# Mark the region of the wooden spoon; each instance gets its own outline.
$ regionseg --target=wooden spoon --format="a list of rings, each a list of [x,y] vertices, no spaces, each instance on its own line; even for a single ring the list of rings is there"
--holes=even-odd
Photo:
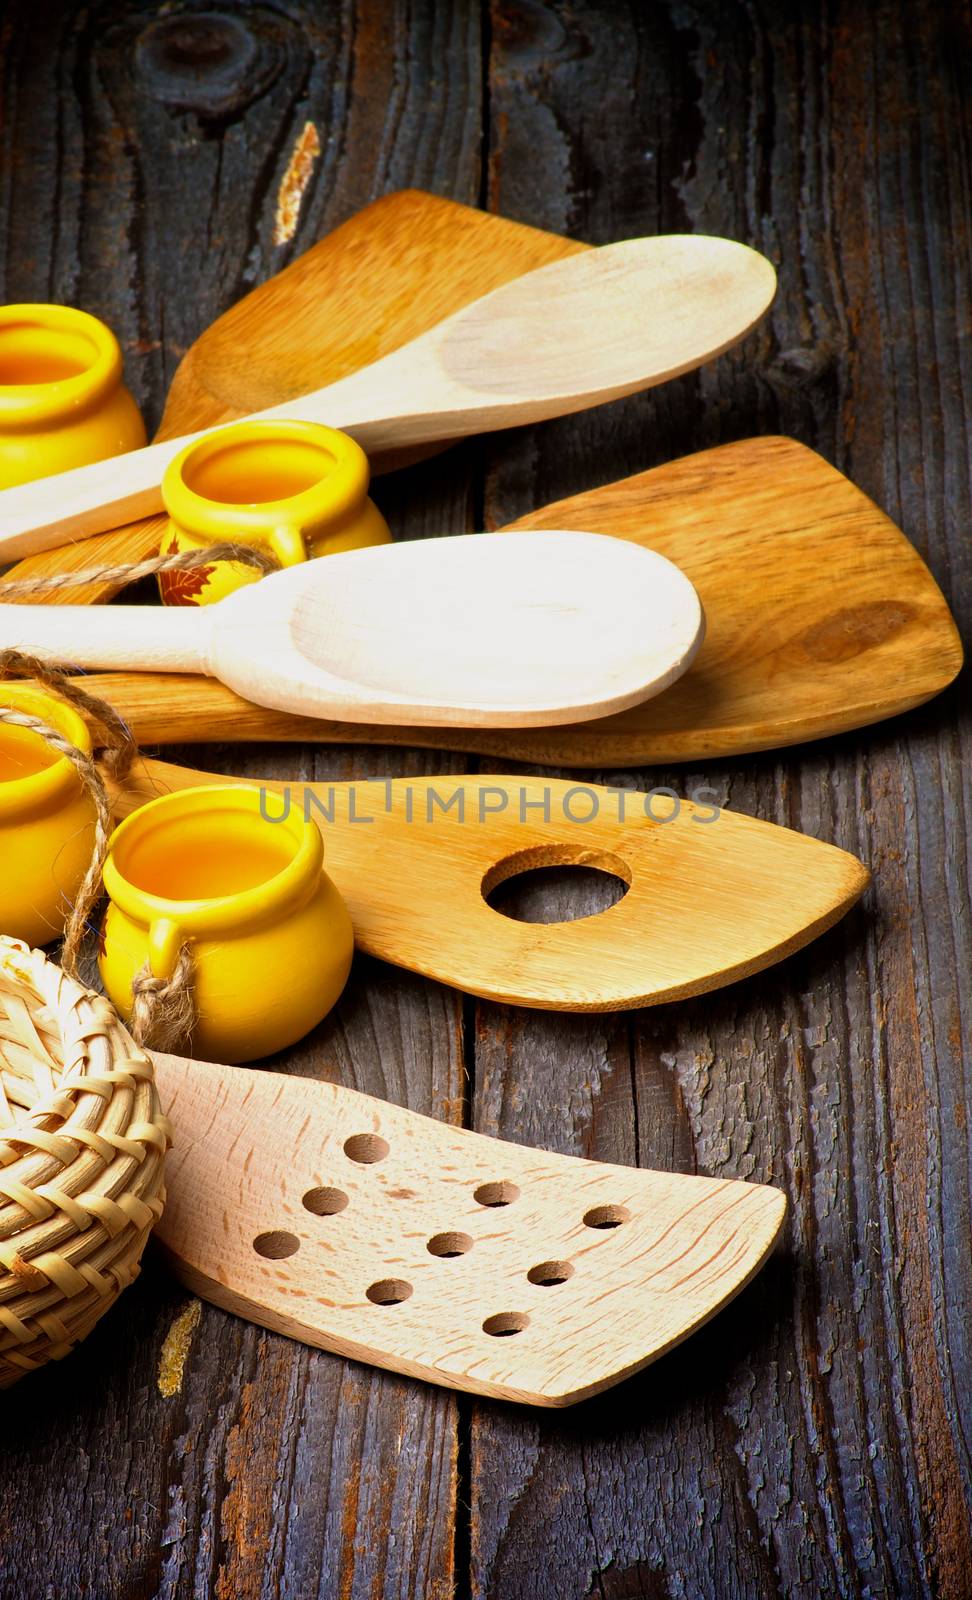
[[[189,787],[247,781],[266,790],[266,814],[276,817],[284,804],[306,809],[324,833],[326,868],[349,907],[358,949],[488,999],[551,1010],[598,1011],[649,1005],[707,992],[766,968],[803,946],[842,917],[869,883],[869,872],[854,856],[812,837],[725,810],[668,797],[542,778],[481,776],[334,784],[239,780],[146,759],[114,792],[115,812],[120,818],[158,794]],[[563,924],[524,923],[493,909],[486,897],[506,881],[535,868],[556,865],[598,868],[628,885],[622,899],[602,913]]]
[[[640,1170],[538,1151],[455,1128],[331,1083],[156,1054],[153,1058],[162,1102],[173,1124],[174,1142],[166,1164],[166,1207],[155,1231],[175,1272],[194,1293],[238,1315],[314,1346],[453,1388],[543,1406],[565,1406],[598,1393],[656,1359],[707,1321],[749,1282],[771,1250],[787,1212],[784,1194],[766,1185]]]
[[[736,344],[763,315],[775,294],[775,273],[768,260],[742,244],[696,234],[624,241],[544,266],[481,298],[390,355],[325,388],[253,414],[260,417],[317,420],[348,430],[368,451],[460,436],[558,416],[629,394],[688,371]],[[185,436],[0,493],[0,560],[10,560],[90,535],[159,509],[162,472],[187,441]]]
[[[701,640],[704,620],[695,590],[670,562],[626,541],[579,533],[548,533],[528,539],[500,540],[470,535],[355,550],[283,570],[206,608],[0,606],[0,637],[11,644],[86,666],[145,666],[157,671],[205,673],[265,705],[314,717],[352,715],[368,722],[470,723],[491,726],[532,726],[592,717],[631,704],[664,688],[687,668]]]
[[[460,308],[539,266],[585,252],[592,247],[421,190],[394,191],[367,205],[229,308],[198,335],[180,361],[171,383],[156,438],[162,440],[226,423],[334,383],[423,334]],[[0,579],[3,583],[92,568],[113,570],[157,553],[166,518],[155,515],[76,544],[68,543],[26,559]],[[111,597],[123,584],[101,578],[49,593],[52,602],[93,603]],[[369,456],[373,475],[448,448],[447,439]]]

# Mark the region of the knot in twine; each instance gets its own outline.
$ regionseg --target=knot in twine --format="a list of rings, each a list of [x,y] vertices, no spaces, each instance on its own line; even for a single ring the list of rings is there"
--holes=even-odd
[[[114,822],[104,779],[95,758],[73,744],[59,729],[19,709],[0,705],[0,720],[39,735],[59,755],[70,760],[95,809],[93,854],[67,918],[61,953],[61,967],[71,977],[82,982],[78,968],[82,944],[103,891],[102,875]],[[78,711],[101,732],[100,765],[112,781],[123,781],[139,751],[131,731],[111,705],[71,681],[68,668],[14,649],[0,649],[0,681],[31,679]],[[128,1027],[138,1045],[172,1052],[188,1045],[195,1019],[190,946],[184,943],[170,978],[156,978],[147,962],[132,980],[133,1007]],[[242,544],[220,543],[199,550],[152,558],[136,563],[4,583],[0,590],[4,597],[99,582],[123,585],[164,571],[183,570],[225,560],[240,561],[256,567],[262,575],[277,568],[278,563],[264,552]]]

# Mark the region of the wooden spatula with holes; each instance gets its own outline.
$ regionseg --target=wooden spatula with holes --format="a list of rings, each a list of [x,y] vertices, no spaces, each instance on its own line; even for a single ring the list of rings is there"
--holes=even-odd
[[[457,1389],[547,1407],[565,1406],[595,1395],[646,1366],[706,1322],[750,1281],[772,1248],[786,1215],[785,1195],[771,1186],[613,1166],[526,1148],[451,1127],[333,1084],[155,1054],[159,1090],[175,1134],[166,1169],[167,1204],[155,1232],[175,1272],[197,1295],[265,1327],[324,1349]]]
[[[853,855],[803,834],[706,804],[555,779],[452,775],[425,782],[404,779],[347,784],[266,782],[265,813],[274,818],[285,804],[307,810],[324,834],[326,868],[349,907],[358,949],[484,998],[551,1010],[600,1011],[661,1003],[714,989],[772,965],[802,947],[839,920],[867,887],[869,872]],[[628,887],[622,899],[600,914],[561,924],[523,923],[491,907],[489,897],[506,881],[534,867],[582,865],[612,874]],[[113,797],[119,818],[162,792],[242,781],[149,760],[140,762]]]

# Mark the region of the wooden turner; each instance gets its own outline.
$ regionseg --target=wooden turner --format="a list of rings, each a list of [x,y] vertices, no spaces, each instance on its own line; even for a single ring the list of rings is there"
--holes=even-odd
[[[382,743],[434,746],[550,765],[609,768],[685,761],[790,745],[866,725],[917,706],[945,688],[959,672],[963,657],[961,638],[935,580],[909,540],[881,510],[839,471],[793,439],[771,437],[747,440],[704,451],[536,510],[511,526],[516,530],[578,527],[646,543],[673,561],[692,580],[706,612],[706,637],[689,670],[662,695],[622,712],[573,726],[518,731],[476,728],[383,727]],[[370,726],[289,716],[247,702],[212,680],[116,674],[85,679],[87,687],[112,702],[144,744],[269,740],[369,743],[376,737]]]
[[[324,834],[326,868],[349,907],[358,949],[485,998],[544,1009],[594,1012],[654,1004],[712,990],[773,964],[811,941],[844,914],[869,884],[869,871],[853,856],[821,841],[763,821],[682,800],[672,821],[672,800],[552,779],[450,776],[431,781],[393,780],[343,784],[265,783],[267,815],[278,816],[285,801],[314,815]],[[583,865],[614,874],[629,887],[611,909],[567,924],[522,923],[491,908],[486,897],[505,881],[533,867]],[[162,792],[241,781],[154,761],[143,761],[114,793],[119,817]]]
[[[624,396],[688,371],[736,344],[764,314],[775,294],[775,272],[767,259],[740,243],[698,235],[672,235],[618,242],[534,270],[459,311],[398,351],[330,386],[252,414],[265,419],[298,418],[344,428],[368,450],[403,446],[543,420]],[[188,441],[185,436],[0,492],[0,560],[10,560],[82,538],[160,509],[162,473]]]
[[[443,1124],[330,1083],[155,1054],[159,1091],[175,1132],[166,1170],[167,1203],[156,1233],[175,1272],[197,1295],[265,1327],[324,1349],[454,1388],[540,1406],[564,1406],[594,1395],[646,1366],[706,1322],[750,1281],[770,1251],[786,1216],[786,1196],[772,1186],[631,1169],[529,1149]]]
[[[0,606],[0,635],[5,643],[86,666],[146,666],[158,671],[195,671],[209,675],[268,706],[312,716],[355,716],[369,722],[417,722],[525,726],[590,717],[630,704],[664,688],[686,669],[702,640],[703,614],[693,587],[671,563],[629,542],[575,532],[549,532],[534,538],[502,541],[473,535],[360,549],[277,572],[207,608]]]

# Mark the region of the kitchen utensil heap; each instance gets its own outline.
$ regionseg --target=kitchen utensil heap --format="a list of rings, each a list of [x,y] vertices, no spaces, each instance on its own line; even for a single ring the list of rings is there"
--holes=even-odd
[[[641,390],[698,366],[737,343],[762,316],[775,294],[776,274],[767,259],[740,243],[701,235],[670,235],[615,243],[534,270],[472,303],[384,358],[323,389],[254,413],[254,417],[322,422],[352,434],[368,452],[479,433],[569,413]],[[159,509],[162,472],[188,439],[159,442],[106,464],[96,463],[0,493],[0,562],[89,536]]]

